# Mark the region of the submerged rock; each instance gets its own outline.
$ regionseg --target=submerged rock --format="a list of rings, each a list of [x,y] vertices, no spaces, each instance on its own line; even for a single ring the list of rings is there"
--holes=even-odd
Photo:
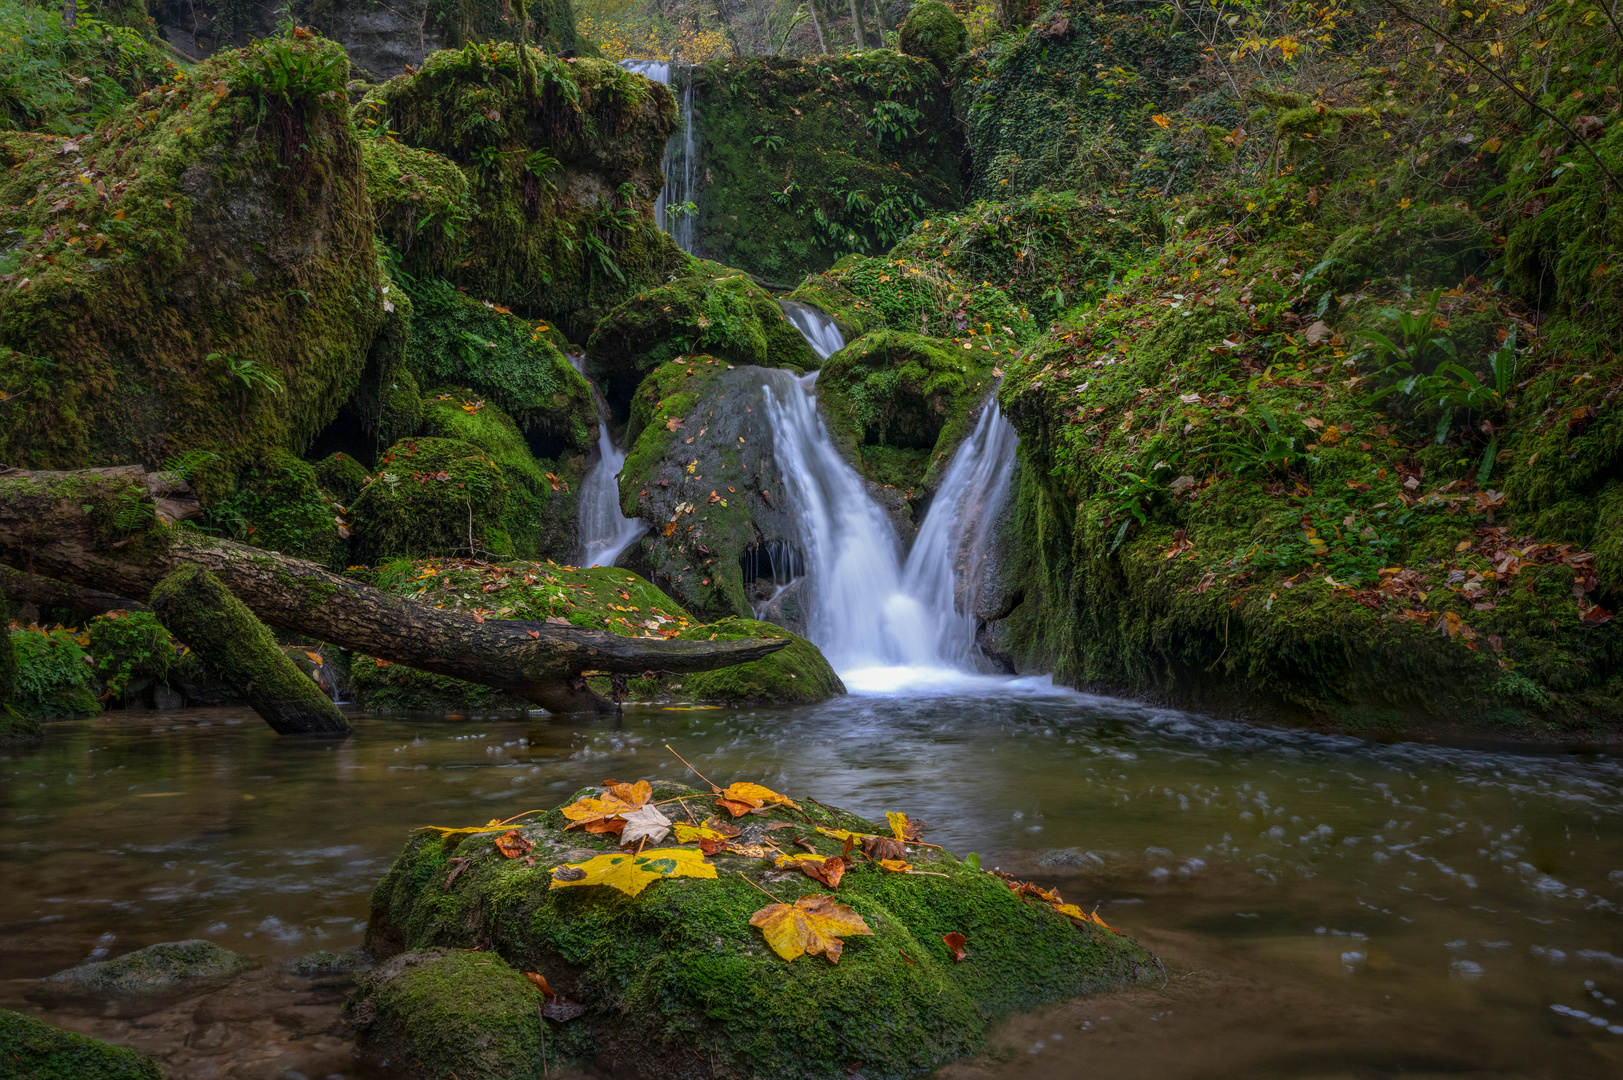
[[[110,1045],[78,1034],[62,1030],[23,1014],[0,1009],[0,1076],[20,1080],[162,1080],[163,1074],[155,1062],[134,1049]]]
[[[303,955],[291,963],[287,968],[291,973],[308,978],[319,978],[338,975],[346,975],[356,970],[361,965],[358,959],[353,953],[337,953],[326,950],[318,950]]]
[[[772,870],[756,855],[719,853],[691,871],[716,877],[664,876],[701,853],[666,842],[642,851],[650,881],[635,897],[604,885],[558,886],[579,874],[554,869],[617,850],[614,837],[562,830],[568,819],[557,809],[515,830],[534,847],[527,857],[506,859],[491,844],[496,832],[449,838],[416,835],[375,890],[366,948],[391,960],[366,977],[352,1002],[363,1048],[430,1067],[460,1050],[474,1066],[460,1077],[528,1077],[573,1060],[629,1076],[752,1076],[841,1080],[854,1063],[872,1080],[912,1075],[980,1050],[991,1025],[1010,1012],[1159,975],[1155,958],[1132,941],[1093,922],[1077,922],[941,849],[909,844],[902,854],[920,873],[892,872],[857,854],[835,889],[793,870]],[[768,905],[828,894],[860,915],[872,934],[847,937],[837,964],[817,954],[786,961],[773,951],[750,919]],[[838,856],[844,844],[810,826],[875,834],[880,828],[854,815],[807,802],[804,812],[781,805],[737,819],[749,843],[805,835],[821,856]],[[653,803],[678,797],[696,819],[717,812],[715,796],[663,782],[650,792]],[[519,973],[538,972],[555,992],[550,1015],[568,1015],[573,1001],[585,1011],[568,1021],[535,1018],[543,997]],[[966,959],[955,961],[946,936],[963,934]]]
[[[259,960],[229,950],[213,942],[200,939],[191,939],[178,942],[159,943],[110,960],[86,964],[64,970],[41,980],[41,989],[48,994],[89,995],[162,993],[197,982],[228,978],[256,967]]]

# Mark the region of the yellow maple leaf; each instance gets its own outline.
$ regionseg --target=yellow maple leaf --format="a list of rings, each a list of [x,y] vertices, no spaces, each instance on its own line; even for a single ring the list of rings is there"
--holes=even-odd
[[[770,804],[781,804],[798,809],[798,805],[788,798],[759,784],[745,782],[733,783],[717,797],[726,804],[740,804],[744,809],[736,809],[732,806],[726,806],[736,817],[750,809],[758,808]]]
[[[1151,118],[1156,125],[1164,129],[1170,126],[1171,120],[1168,116],[1161,114],[1154,114]]]
[[[622,817],[648,802],[652,793],[651,784],[645,780],[634,784],[608,783],[603,798],[587,797],[561,809],[570,822],[566,829],[582,824],[588,832],[598,833],[618,830],[617,826],[623,827]]]
[[[458,827],[422,826],[411,831],[436,831],[442,838],[456,835],[467,835],[485,832],[502,831],[507,827],[504,822],[496,819],[491,819],[485,826]]]
[[[1115,933],[1114,929],[1110,927],[1094,912],[1086,912],[1076,905],[1072,904],[1054,904],[1053,910],[1070,918],[1083,922],[1091,922]]]
[[[885,869],[894,872],[905,873],[911,870],[911,864],[904,860],[896,859],[883,859],[878,862]]]
[[[857,841],[861,841],[872,838],[873,834],[868,834],[838,829],[831,829],[819,826],[815,828],[818,833],[840,841],[851,839]]]
[[[843,949],[842,936],[871,935],[872,931],[859,914],[826,895],[811,895],[799,899],[793,905],[780,903],[763,907],[751,917],[750,924],[761,929],[768,944],[780,956],[791,961],[806,953],[825,955],[831,963],[837,963]]]
[[[563,865],[554,869],[551,888],[597,885],[607,885],[634,898],[655,880],[671,877],[717,878],[715,867],[704,861],[703,853],[695,849],[671,848],[639,855],[613,853],[596,856],[583,862]]]
[[[678,822],[673,825],[675,836],[678,842],[685,843],[707,840],[718,842],[725,842],[730,838],[727,834],[712,828]]]

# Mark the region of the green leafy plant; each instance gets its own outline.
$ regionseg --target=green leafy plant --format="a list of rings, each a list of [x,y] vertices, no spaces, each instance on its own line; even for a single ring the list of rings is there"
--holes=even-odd
[[[785,142],[781,136],[774,134],[764,134],[753,137],[752,145],[771,153],[777,154],[784,152]]]

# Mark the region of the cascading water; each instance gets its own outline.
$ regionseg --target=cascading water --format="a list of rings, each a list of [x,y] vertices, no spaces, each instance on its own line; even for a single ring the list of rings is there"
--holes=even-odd
[[[665,185],[655,202],[655,219],[657,227],[669,233],[679,248],[692,255],[695,249],[695,223],[692,213],[677,211],[673,208],[687,206],[697,192],[695,184],[696,159],[692,102],[692,65],[674,61],[627,59],[620,62],[622,67],[671,88],[678,101],[680,126],[667,143],[662,166],[665,177]]]
[[[582,479],[578,495],[578,525],[581,547],[577,562],[579,566],[612,566],[623,551],[646,531],[646,525],[639,519],[623,517],[620,506],[618,476],[624,465],[626,451],[614,443],[610,431],[610,414],[606,401],[595,384],[589,384],[599,424],[597,456],[589,465]],[[581,370],[584,357],[576,353],[569,358],[577,370]]]
[[[1010,485],[1018,438],[993,401],[986,406],[974,432],[956,451],[905,564],[895,532],[854,468],[837,452],[816,409],[815,373],[801,378],[777,370],[765,372],[767,408],[774,432],[776,463],[784,476],[805,549],[811,589],[808,632],[852,691],[880,692],[945,686],[976,670],[974,595],[989,556],[992,536]],[[845,343],[830,318],[813,307],[785,304],[786,315],[825,359]]]

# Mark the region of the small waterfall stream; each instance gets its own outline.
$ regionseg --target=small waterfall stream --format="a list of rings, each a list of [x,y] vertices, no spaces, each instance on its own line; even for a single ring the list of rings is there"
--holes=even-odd
[[[992,536],[1010,486],[1018,438],[993,401],[985,407],[973,433],[956,450],[909,556],[903,561],[896,532],[854,468],[836,450],[816,408],[815,373],[798,378],[786,370],[765,371],[768,414],[774,431],[776,460],[796,512],[812,588],[808,632],[850,688],[859,692],[915,690],[956,682],[981,668],[975,644],[975,594],[989,558]],[[838,329],[826,314],[807,305],[784,302],[785,314],[824,359],[845,345]]]
[[[655,220],[658,228],[669,233],[679,248],[690,254],[694,253],[696,228],[693,214],[672,210],[693,200],[696,194],[696,161],[692,91],[692,65],[677,61],[626,59],[619,62],[622,67],[671,88],[677,99],[680,126],[667,143],[662,166],[666,183],[655,203]]]
[[[589,384],[599,424],[597,456],[589,465],[582,479],[578,495],[578,530],[581,547],[576,563],[581,567],[612,566],[623,551],[646,531],[647,526],[639,519],[624,517],[620,505],[618,478],[626,458],[626,450],[615,444],[611,435],[609,407],[596,384]],[[570,358],[577,371],[582,369],[584,357],[574,353]]]

